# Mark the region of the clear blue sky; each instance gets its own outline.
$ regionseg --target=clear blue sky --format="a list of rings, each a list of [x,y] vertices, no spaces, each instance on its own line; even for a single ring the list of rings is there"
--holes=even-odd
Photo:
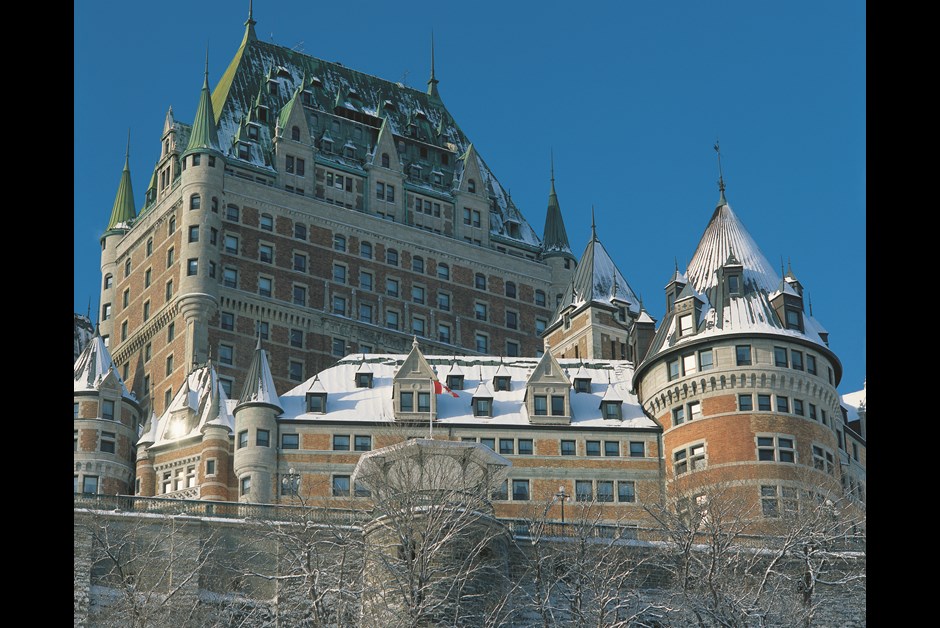
[[[380,77],[425,90],[430,64],[430,33],[434,31],[436,70],[442,100],[538,233],[542,232],[549,188],[549,155],[554,150],[556,186],[572,249],[580,257],[590,236],[590,210],[594,204],[599,237],[654,318],[663,317],[664,288],[676,260],[684,271],[718,200],[715,140],[719,137],[728,201],[772,264],[787,260],[811,297],[814,316],[830,331],[830,346],[844,363],[843,393],[860,389],[866,372],[866,6],[857,0],[766,2],[502,1],[447,2],[362,0],[347,6],[303,0],[254,0],[257,36]],[[198,101],[208,44],[210,86],[214,86],[241,42],[249,0],[164,1],[159,3],[82,0],[74,5],[74,309],[96,309],[99,291],[99,238],[108,221],[123,164],[128,129],[131,135],[130,167],[138,210],[158,153],[164,115],[171,104],[178,120],[191,121]]]

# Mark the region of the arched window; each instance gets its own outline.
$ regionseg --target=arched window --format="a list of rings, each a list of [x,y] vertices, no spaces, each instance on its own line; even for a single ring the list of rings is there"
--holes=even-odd
[[[131,260],[127,259],[125,262],[124,270],[124,274],[125,278],[129,276],[131,272],[132,265],[131,264]]]
[[[172,215],[169,220],[168,225],[168,234],[172,234],[176,229],[176,219],[175,215]]]
[[[190,210],[200,209],[201,205],[201,198],[199,194],[193,194],[190,198]]]
[[[516,285],[512,282],[506,282],[505,287],[505,296],[512,298],[516,298]]]
[[[383,153],[381,157],[381,163],[382,167],[389,168],[390,166],[390,158],[388,153]]]
[[[300,141],[300,131],[299,127],[295,125],[295,126],[292,127],[291,134],[291,139],[295,141]]]
[[[111,274],[107,274],[104,278],[104,289],[107,289],[112,288],[113,284],[113,275]]]

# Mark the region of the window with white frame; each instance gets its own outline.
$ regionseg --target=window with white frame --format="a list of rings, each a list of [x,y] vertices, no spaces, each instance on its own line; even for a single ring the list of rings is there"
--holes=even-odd
[[[706,447],[705,442],[694,444],[674,452],[673,456],[674,472],[676,476],[692,471],[704,468],[706,465]]]
[[[769,461],[795,463],[795,440],[793,436],[787,435],[774,435],[759,435],[756,437],[757,447],[757,459],[760,461]]]

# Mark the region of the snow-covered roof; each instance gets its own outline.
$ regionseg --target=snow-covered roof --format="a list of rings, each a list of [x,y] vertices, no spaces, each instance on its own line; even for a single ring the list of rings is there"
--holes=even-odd
[[[228,399],[213,365],[209,364],[196,369],[190,373],[166,410],[154,423],[152,418],[150,429],[140,442],[152,442],[158,446],[200,435],[203,428],[210,425],[218,425],[234,431],[234,419],[233,410],[238,401]]]
[[[847,410],[847,421],[852,422],[859,419],[859,410],[865,410],[866,402],[866,392],[867,380],[863,383],[863,387],[861,390],[841,395],[841,405]]]
[[[74,365],[74,392],[98,392],[103,382],[111,378],[120,386],[122,396],[136,403],[137,399],[126,387],[120,375],[115,367],[110,353],[102,338],[96,329],[94,335],[88,340]]]
[[[577,309],[590,302],[611,306],[616,302],[626,304],[627,309],[635,315],[639,314],[639,299],[602,244],[596,236],[596,232],[592,232],[592,239],[588,244],[577,266],[576,273],[563,294],[549,327],[556,325],[562,320],[563,314],[571,308]]]
[[[791,284],[782,280],[767,260],[741,222],[722,196],[722,201],[716,208],[685,273],[689,281],[683,292],[691,291],[703,301],[699,319],[696,323],[696,333],[680,337],[677,333],[678,322],[674,310],[666,313],[656,334],[641,368],[662,353],[687,343],[726,334],[755,333],[770,333],[804,340],[820,345],[820,350],[828,351],[826,343],[821,336],[825,331],[811,315],[803,314],[803,330],[787,328],[771,304],[771,299],[782,293],[794,297],[800,296]],[[719,269],[728,264],[742,267],[743,284],[740,294],[730,296],[719,284]],[[677,270],[672,279],[680,279],[684,277]]]
[[[438,394],[436,423],[449,424],[528,425],[529,421],[525,402],[526,382],[539,362],[538,358],[500,358],[496,356],[455,357],[447,356],[424,356],[430,365],[444,374],[456,360],[465,376],[463,390],[454,390],[456,397],[446,394]],[[366,359],[374,374],[372,388],[356,388],[355,375],[360,368],[361,356],[355,353],[316,375],[328,396],[325,414],[307,412],[305,397],[313,382],[309,380],[280,396],[279,404],[283,409],[282,420],[381,421],[394,422],[393,378],[407,356],[403,354],[373,354]],[[629,361],[597,360],[583,363],[583,372],[592,378],[592,393],[570,393],[571,425],[585,427],[653,428],[657,425],[644,414],[635,394],[630,392],[633,369]],[[471,400],[481,385],[493,399],[492,418],[474,417]],[[623,400],[623,421],[603,419],[599,404],[612,387],[610,395]],[[504,370],[512,378],[509,391],[494,391],[489,387],[495,374]],[[581,367],[581,361],[560,359],[559,366],[573,373]]]

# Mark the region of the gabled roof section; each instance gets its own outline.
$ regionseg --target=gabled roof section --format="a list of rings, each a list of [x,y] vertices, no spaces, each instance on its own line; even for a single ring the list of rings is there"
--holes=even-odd
[[[135,396],[129,392],[116,370],[110,353],[96,326],[95,333],[89,340],[74,364],[74,380],[73,391],[98,392],[105,383],[110,381],[120,388],[123,397],[137,403]]]
[[[569,388],[571,383],[559,363],[546,346],[545,351],[526,382],[526,386],[536,383],[557,382]]]
[[[565,310],[572,306],[576,310],[587,303],[600,304],[611,308],[614,301],[626,302],[629,311],[635,314],[639,314],[639,299],[622,274],[596,235],[596,231],[592,226],[592,237],[578,263],[574,278],[567,288],[554,315],[551,326],[560,321]]]
[[[129,147],[128,149],[115,200],[112,209],[110,219],[106,231],[129,229],[136,216],[136,211],[134,203],[132,185],[129,167]]]
[[[570,247],[555,188],[555,182],[552,162],[551,184],[542,241],[543,257],[560,256],[575,259]]]
[[[420,351],[417,339],[415,337],[411,350],[398,370],[395,375],[395,380],[404,379],[427,379],[425,380],[437,379],[436,374]]]
[[[206,67],[203,84],[187,148],[184,154],[191,151],[208,149],[221,152],[218,134],[216,128],[216,118],[213,112],[213,105],[208,83],[208,51],[207,54]]]
[[[278,403],[278,396],[276,392],[266,351],[262,348],[259,335],[257,346],[247,372],[243,391],[239,400],[239,405],[250,403],[259,403],[274,406],[280,411],[281,409]]]

